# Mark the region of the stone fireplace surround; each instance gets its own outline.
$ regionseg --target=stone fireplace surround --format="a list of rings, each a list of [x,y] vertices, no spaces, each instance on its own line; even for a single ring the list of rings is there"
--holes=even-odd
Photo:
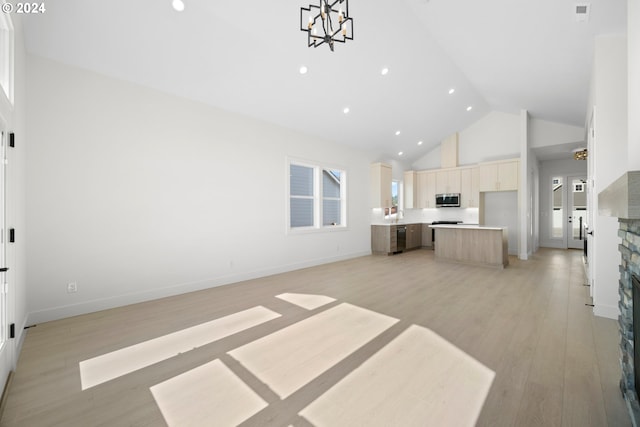
[[[640,171],[627,172],[598,195],[599,214],[609,216],[617,217],[619,222],[618,237],[622,239],[619,248],[621,254],[619,288],[619,307],[620,311],[619,320],[621,361],[621,371],[620,388],[626,402],[632,422],[634,426],[640,425],[640,405],[638,395],[640,391],[640,384],[636,385],[634,362],[634,345],[640,345],[640,342],[634,344],[634,327],[633,323],[634,297],[632,278],[640,279]],[[635,300],[640,301],[640,296],[636,290]],[[640,327],[640,319],[636,319],[637,327]]]
[[[638,301],[638,289],[633,290],[632,278],[635,274],[637,280],[640,280],[640,220],[619,219],[620,226],[618,234],[622,241],[619,247],[621,255],[619,290],[620,299],[619,303],[620,313],[619,319],[621,360],[622,377],[620,381],[620,387],[628,407],[634,426],[640,422],[640,408],[635,383],[634,350],[633,300]],[[634,345],[640,345],[639,341]],[[636,327],[640,327],[639,323]]]

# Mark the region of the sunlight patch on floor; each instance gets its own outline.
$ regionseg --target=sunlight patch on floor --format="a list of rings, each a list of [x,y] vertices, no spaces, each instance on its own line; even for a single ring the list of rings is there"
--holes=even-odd
[[[210,362],[149,388],[165,420],[170,427],[197,426],[209,425],[214,426],[231,426],[239,424],[269,405],[262,399],[219,360]]]
[[[495,373],[430,330],[414,324],[299,413],[316,427],[364,425],[369,426],[408,426],[412,425],[455,426],[474,426],[490,389]]]
[[[308,294],[292,293],[283,293],[275,297],[298,306],[308,310],[312,310],[335,301],[335,299],[327,296],[321,295]]]
[[[261,306],[257,306],[249,309],[153,339],[80,362],[80,371],[82,391],[87,389],[162,361],[253,327],[282,316],[280,314]]]
[[[345,303],[344,303],[238,348],[228,353],[275,392],[279,396],[284,399],[335,365],[397,322],[398,319]]]

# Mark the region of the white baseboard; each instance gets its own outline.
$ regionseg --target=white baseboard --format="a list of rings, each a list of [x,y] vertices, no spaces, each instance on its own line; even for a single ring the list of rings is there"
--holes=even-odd
[[[135,293],[119,295],[105,298],[82,302],[77,304],[54,307],[43,310],[31,312],[27,315],[25,325],[31,325],[95,312],[123,306],[172,296],[206,289],[253,279],[315,266],[364,256],[371,255],[371,251],[365,251],[348,254],[312,260],[261,270],[214,278],[203,281],[187,283]]]
[[[596,305],[593,309],[593,314],[597,316],[611,319],[616,320],[620,314],[619,307],[617,306],[600,305]]]

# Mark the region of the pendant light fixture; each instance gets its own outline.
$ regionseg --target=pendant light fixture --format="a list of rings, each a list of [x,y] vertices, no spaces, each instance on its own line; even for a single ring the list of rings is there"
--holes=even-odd
[[[300,13],[300,30],[308,33],[308,47],[317,47],[326,43],[334,52],[334,43],[344,43],[348,40],[353,40],[353,20],[349,15],[348,0],[335,0],[331,4],[329,0],[319,0],[319,5],[309,5],[309,8],[302,7]]]
[[[574,159],[577,160],[586,160],[588,156],[588,150],[585,148],[580,148],[582,149],[574,150]]]

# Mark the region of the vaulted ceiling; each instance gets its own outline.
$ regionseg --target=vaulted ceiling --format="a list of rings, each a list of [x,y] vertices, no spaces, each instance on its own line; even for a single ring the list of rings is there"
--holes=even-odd
[[[306,34],[300,31],[300,8],[318,0],[227,1],[207,0],[184,0],[185,10],[177,13],[169,0],[114,0],[98,2],[83,0],[49,0],[45,14],[23,16],[28,52],[154,88],[341,143],[376,152],[381,156],[409,161],[419,158],[450,134],[470,125],[492,110],[517,113],[523,108],[537,118],[578,126],[584,126],[592,64],[594,36],[626,32],[626,0],[590,0],[588,20],[578,23],[575,2],[564,0],[393,0],[349,0],[349,11],[354,21],[354,40],[337,46],[332,53],[326,45],[308,49]],[[303,65],[309,70],[305,75],[298,72]],[[385,76],[380,72],[385,66],[390,71]]]

